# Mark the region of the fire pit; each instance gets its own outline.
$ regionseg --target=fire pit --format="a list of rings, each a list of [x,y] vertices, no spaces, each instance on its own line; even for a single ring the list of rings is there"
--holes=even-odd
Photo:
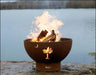
[[[26,50],[28,54],[32,59],[36,61],[36,70],[41,71],[56,71],[60,70],[60,64],[61,60],[62,60],[67,56],[70,51],[72,44],[72,39],[66,38],[62,38],[61,37],[60,42],[31,42],[30,39],[24,40],[24,45]],[[48,46],[50,48],[54,51],[50,54],[49,55],[49,59],[46,59],[46,54],[43,53],[43,49],[46,49]]]
[[[44,12],[43,15],[42,15],[38,17],[36,17],[36,21],[31,22],[36,25],[35,28],[31,29],[34,31],[31,31],[29,35],[27,37],[31,39],[28,39],[24,40],[24,45],[26,50],[28,54],[32,59],[36,61],[36,70],[41,71],[56,71],[60,70],[60,64],[63,59],[67,56],[71,48],[72,44],[72,39],[68,38],[61,38],[60,35],[61,35],[58,29],[60,26],[64,25],[63,22],[57,19],[56,18],[55,16],[51,16],[48,12]]]

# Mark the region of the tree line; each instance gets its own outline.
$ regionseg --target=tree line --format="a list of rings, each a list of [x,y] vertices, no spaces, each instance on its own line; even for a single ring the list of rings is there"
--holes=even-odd
[[[95,1],[93,0],[91,1],[32,1],[24,2],[22,1],[14,2],[0,3],[1,7],[0,5],[0,9],[54,9],[58,8],[56,9],[61,8],[61,9],[64,8],[96,8]]]

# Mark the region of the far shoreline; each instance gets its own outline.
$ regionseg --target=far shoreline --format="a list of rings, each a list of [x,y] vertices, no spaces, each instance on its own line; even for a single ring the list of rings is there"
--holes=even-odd
[[[45,10],[43,9],[50,10],[56,10],[69,9],[96,9],[96,8],[51,8],[53,9],[49,8],[45,8],[37,9],[36,8],[32,9],[28,8],[30,9],[27,8],[25,9],[0,9],[1,10]]]

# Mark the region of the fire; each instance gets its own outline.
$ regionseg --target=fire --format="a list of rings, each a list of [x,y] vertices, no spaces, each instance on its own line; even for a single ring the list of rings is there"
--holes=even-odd
[[[53,52],[52,48],[49,48],[49,46],[47,49],[43,49],[43,53],[46,54],[46,58],[44,58],[48,60],[49,58],[50,60],[49,55],[50,54]]]
[[[31,23],[36,25],[36,27],[34,28],[32,28],[32,30],[27,37],[32,39],[33,42],[41,42],[47,37],[50,35],[52,30],[54,30],[56,34],[56,38],[55,42],[59,41],[60,39],[60,35],[61,35],[58,29],[59,27],[63,25],[63,22],[59,20],[57,20],[55,16],[51,16],[48,12],[49,11],[45,11],[45,13],[44,11],[42,15],[35,18],[36,20]],[[37,40],[37,38],[39,34],[42,30],[47,30],[48,32],[46,36],[40,39],[40,41]]]

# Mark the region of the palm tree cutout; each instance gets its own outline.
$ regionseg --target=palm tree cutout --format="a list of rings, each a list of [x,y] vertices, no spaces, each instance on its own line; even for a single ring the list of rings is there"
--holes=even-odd
[[[49,57],[49,53],[50,55],[53,51],[51,47],[50,49],[49,46],[47,49],[43,49],[43,53],[46,54],[46,58],[44,59],[49,60],[50,58]]]

